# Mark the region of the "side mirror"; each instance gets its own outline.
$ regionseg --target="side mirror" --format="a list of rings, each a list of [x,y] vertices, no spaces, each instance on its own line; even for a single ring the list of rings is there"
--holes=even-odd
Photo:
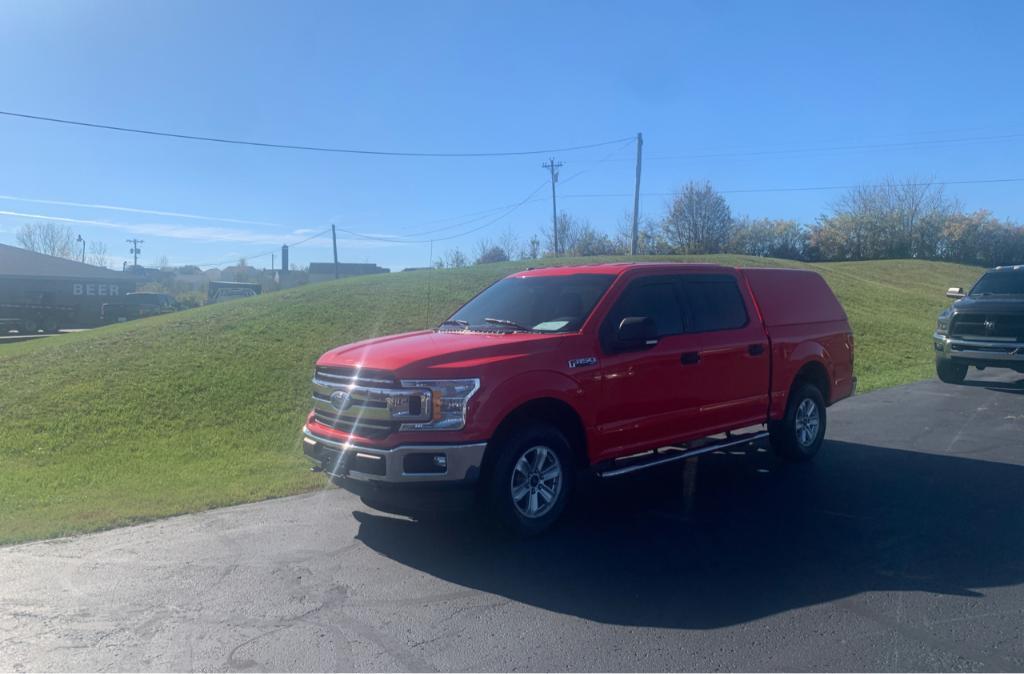
[[[946,296],[950,298],[956,299],[960,299],[966,296],[962,287],[950,287],[946,292]]]
[[[617,350],[626,350],[643,349],[656,345],[658,341],[656,324],[653,318],[645,316],[633,316],[622,319],[615,333],[614,346]]]

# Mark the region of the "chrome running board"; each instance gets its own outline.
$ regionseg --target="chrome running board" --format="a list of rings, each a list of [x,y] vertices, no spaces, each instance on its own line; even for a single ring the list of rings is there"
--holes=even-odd
[[[733,436],[701,446],[690,449],[683,447],[664,447],[656,450],[613,460],[611,467],[605,470],[597,471],[597,475],[602,478],[616,477],[649,468],[723,449],[757,442],[768,437],[768,432],[763,431],[739,436]],[[618,468],[616,463],[631,462]]]

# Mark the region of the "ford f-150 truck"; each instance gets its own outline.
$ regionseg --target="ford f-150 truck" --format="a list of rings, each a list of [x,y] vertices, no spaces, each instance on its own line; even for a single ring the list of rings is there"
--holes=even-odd
[[[964,381],[969,365],[983,371],[986,367],[1007,368],[1024,374],[1024,265],[995,267],[986,272],[965,295],[963,288],[949,288],[946,295],[957,300],[939,315],[933,341],[936,354],[936,368],[938,377],[944,382],[958,384]]]
[[[616,263],[533,269],[511,275],[486,288],[435,329],[372,339],[332,349],[317,360],[313,381],[313,408],[304,426],[304,453],[338,485],[359,495],[370,506],[395,513],[443,508],[456,498],[488,505],[505,524],[525,535],[544,531],[561,515],[582,470],[608,478],[732,446],[746,445],[769,438],[776,451],[785,458],[806,459],[818,452],[826,430],[826,407],[854,393],[854,340],[845,313],[823,278],[814,272],[782,269],[739,269],[707,264]]]

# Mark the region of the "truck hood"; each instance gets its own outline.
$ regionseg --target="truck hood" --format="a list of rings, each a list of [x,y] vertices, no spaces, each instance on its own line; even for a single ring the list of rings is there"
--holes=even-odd
[[[1017,295],[1009,296],[984,296],[974,297],[968,296],[953,303],[952,308],[956,313],[997,313],[1024,314],[1024,296]]]
[[[435,331],[429,330],[376,338],[338,347],[323,354],[317,362],[317,366],[343,366],[392,371],[400,378],[431,378],[458,377],[464,369],[476,370],[496,363],[536,356],[553,350],[558,341],[568,335],[562,334],[509,333],[486,333],[455,331]]]

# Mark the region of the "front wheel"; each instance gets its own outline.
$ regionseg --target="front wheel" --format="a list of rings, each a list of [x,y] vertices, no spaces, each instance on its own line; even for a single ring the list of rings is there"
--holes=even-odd
[[[942,382],[950,384],[961,384],[964,380],[966,376],[968,367],[965,365],[948,361],[943,359],[936,359],[936,369],[937,375]]]
[[[488,491],[491,504],[498,518],[514,532],[526,536],[537,535],[551,527],[564,511],[573,488],[575,472],[569,443],[559,430],[546,424],[531,423],[511,433],[494,448],[499,453],[489,477]]]
[[[769,428],[771,444],[777,453],[784,458],[792,460],[806,460],[814,456],[819,450],[824,438],[826,427],[826,408],[823,396],[819,389],[811,384],[803,383],[796,387],[790,396],[784,418],[780,421],[772,423]]]

